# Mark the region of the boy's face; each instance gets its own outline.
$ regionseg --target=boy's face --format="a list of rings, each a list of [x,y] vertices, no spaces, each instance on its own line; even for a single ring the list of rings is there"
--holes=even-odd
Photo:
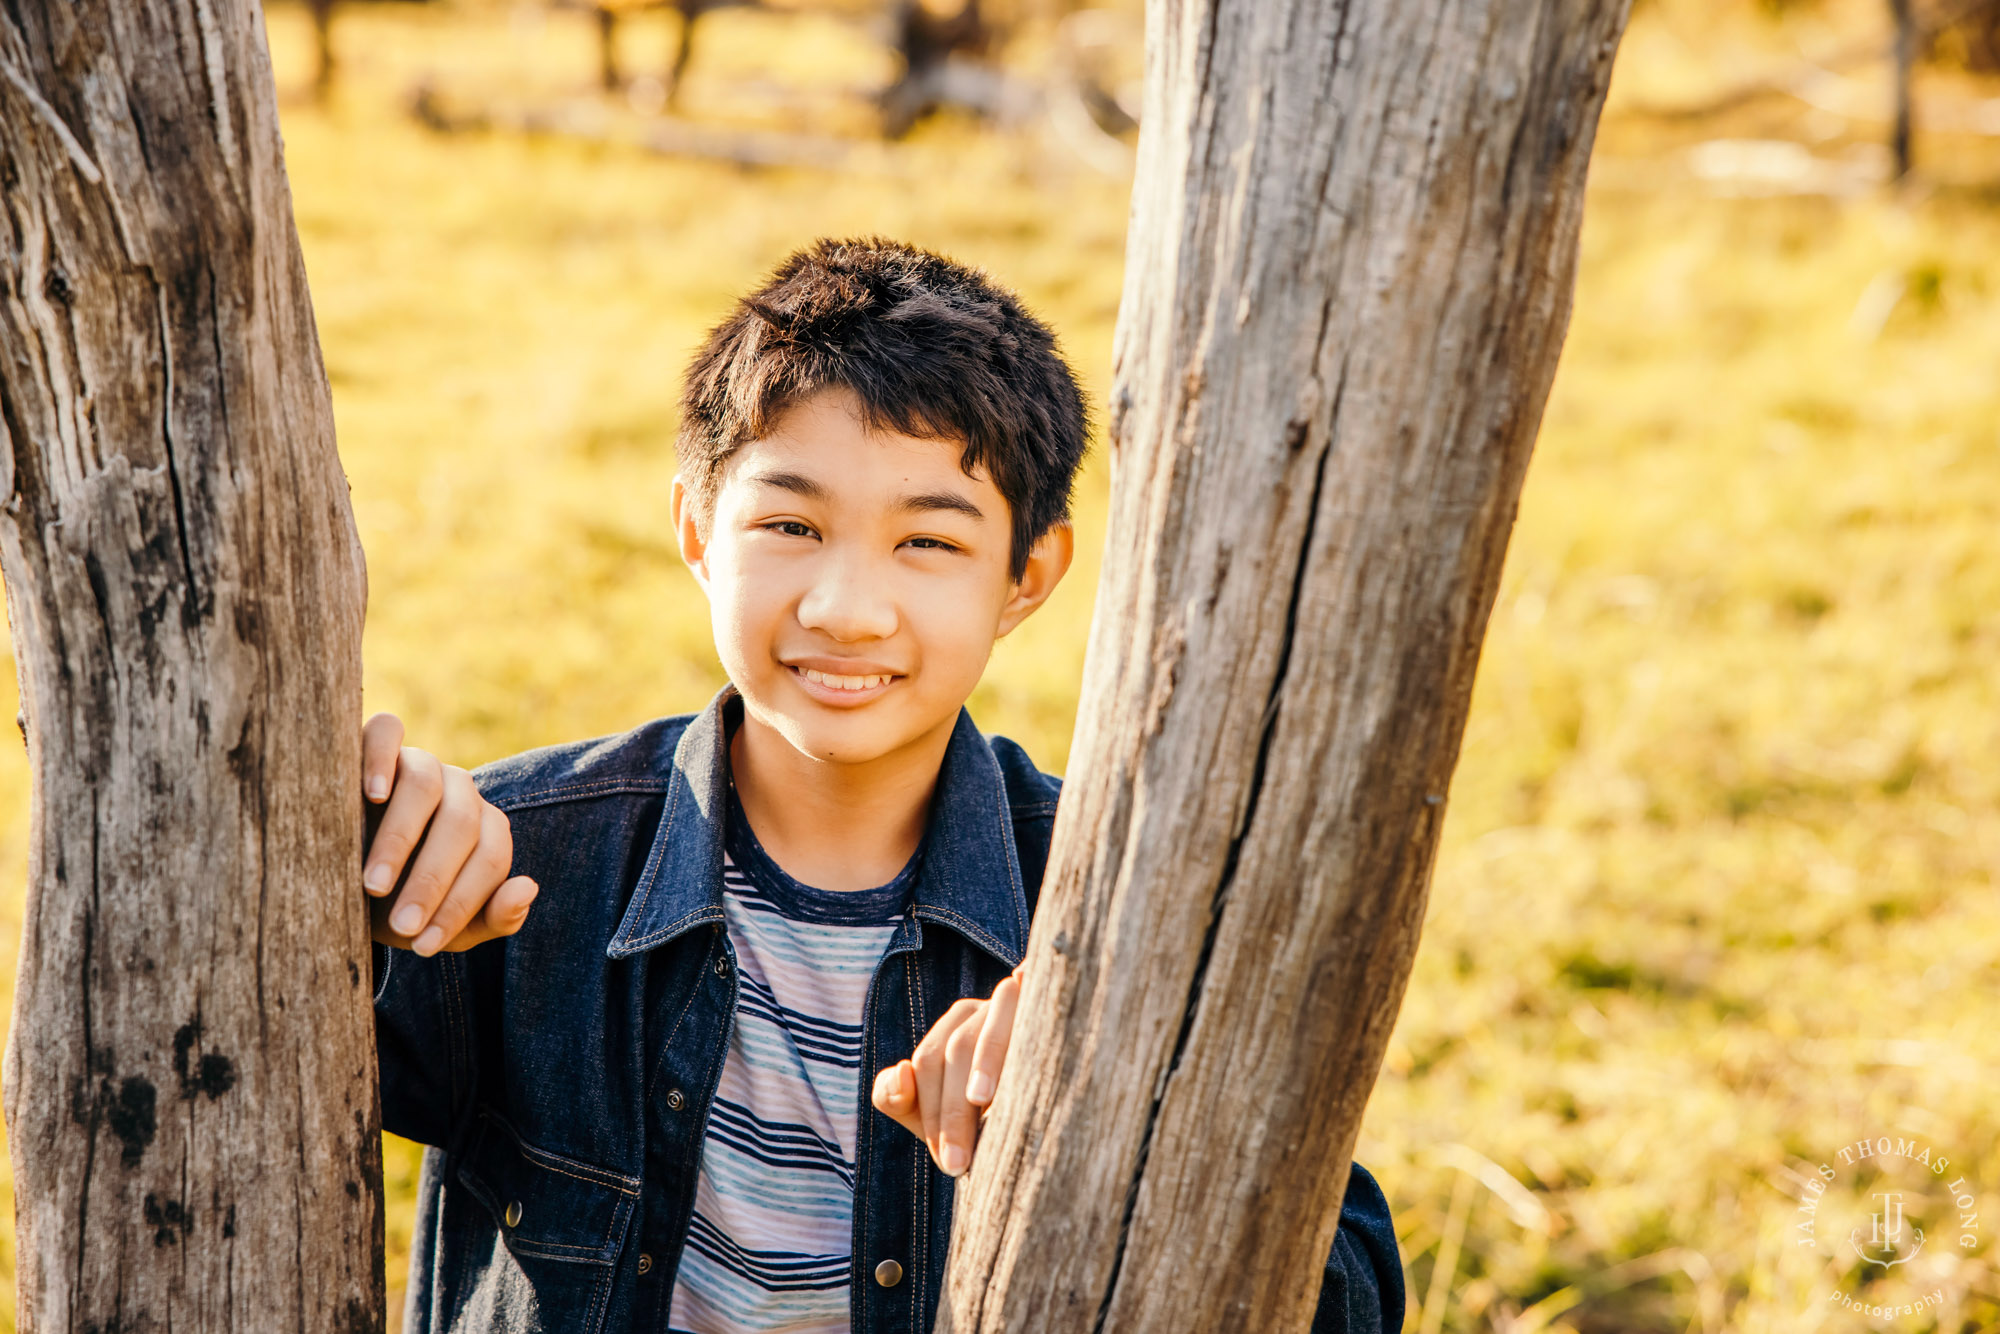
[[[716,648],[751,717],[778,731],[801,752],[823,761],[858,765],[945,738],[988,661],[992,646],[1047,598],[1070,563],[1071,531],[1062,525],[1037,542],[1021,580],[1010,579],[1011,511],[986,472],[966,475],[960,442],[868,431],[851,390],[828,389],[793,404],[765,437],[742,445],[727,463],[705,534],[686,486],[676,478],[672,505],[682,553],[710,598]]]

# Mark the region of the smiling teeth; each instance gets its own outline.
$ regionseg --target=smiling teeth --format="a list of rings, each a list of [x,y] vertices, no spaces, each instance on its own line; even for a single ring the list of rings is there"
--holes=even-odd
[[[887,683],[893,678],[889,675],[845,676],[830,675],[810,669],[800,668],[801,672],[807,679],[832,689],[856,691]]]

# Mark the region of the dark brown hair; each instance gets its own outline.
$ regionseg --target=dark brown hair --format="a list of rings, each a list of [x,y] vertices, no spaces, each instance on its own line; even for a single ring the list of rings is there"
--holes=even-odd
[[[710,519],[723,468],[739,446],[764,434],[789,405],[824,388],[843,386],[855,392],[869,428],[963,442],[962,468],[984,467],[1012,509],[1011,577],[1019,579],[1034,541],[1068,516],[1073,482],[1084,452],[1088,425],[1085,400],[1048,327],[1024,309],[1018,298],[972,269],[918,247],[872,237],[820,240],[790,256],[709,335],[688,370],[676,447],[702,522]]]

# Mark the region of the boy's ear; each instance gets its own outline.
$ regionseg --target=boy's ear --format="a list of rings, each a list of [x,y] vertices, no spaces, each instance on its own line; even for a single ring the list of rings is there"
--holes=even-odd
[[[1003,637],[1024,620],[1051,595],[1070,566],[1074,552],[1074,532],[1071,524],[1066,521],[1054,525],[1037,540],[1031,549],[1023,574],[1014,584],[1012,595],[1002,610],[995,638]]]
[[[670,498],[671,513],[681,557],[706,593],[709,581],[706,559],[707,541],[697,517],[698,507],[691,488],[678,472],[672,480]]]

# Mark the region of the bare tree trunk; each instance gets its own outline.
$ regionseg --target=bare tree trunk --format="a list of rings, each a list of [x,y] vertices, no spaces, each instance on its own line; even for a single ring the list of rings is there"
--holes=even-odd
[[[332,94],[336,71],[336,59],[332,34],[332,24],[336,0],[308,0],[315,33],[316,52],[314,94],[317,101],[325,103]]]
[[[1912,81],[1919,37],[1911,0],[1889,0],[1894,29],[1893,52],[1894,76],[1894,97],[1892,143],[1895,179],[1907,177],[1913,166],[1913,128]]]
[[[27,0],[0,12],[0,486],[0,542],[34,778],[29,897],[5,1079],[16,1187],[20,1326],[27,1331],[377,1331],[384,1313],[378,1109],[364,909],[358,892],[360,640],[364,580],[291,211],[261,17],[250,0]]]
[[[1626,9],[1626,0],[1151,0],[1148,82],[1112,402],[1113,515],[1072,764],[1028,962],[1026,1011],[970,1178],[962,1183],[940,1331],[1285,1331],[1307,1327],[1336,1225],[1355,1136],[1408,975],[1478,655],[1530,451],[1566,329],[1587,160]]]
[[[703,10],[702,0],[676,0],[674,7],[678,15],[677,38],[665,80],[666,105],[677,107],[687,69],[692,57],[695,25]]]
[[[599,56],[599,81],[602,92],[617,92],[624,84],[617,51],[618,12],[608,5],[597,5],[594,10],[598,36]]]

